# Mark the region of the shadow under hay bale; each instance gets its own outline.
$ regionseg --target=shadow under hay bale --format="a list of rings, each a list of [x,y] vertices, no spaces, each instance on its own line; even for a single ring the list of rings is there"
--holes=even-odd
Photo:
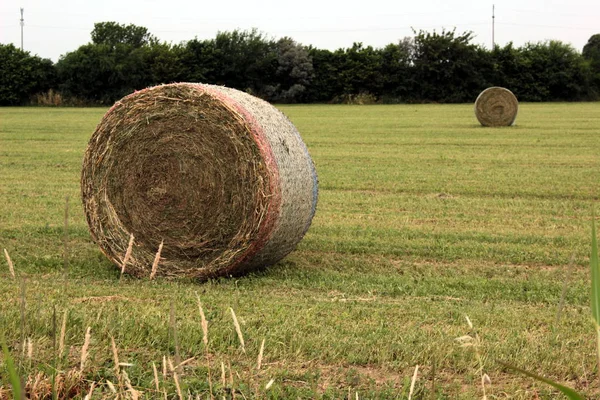
[[[132,234],[135,238],[125,271],[138,277],[149,276],[158,247],[164,241],[157,275],[190,277],[200,279],[241,274],[277,262],[293,250],[309,228],[316,209],[317,195],[317,175],[307,149],[295,127],[282,113],[268,103],[245,93],[225,87],[188,83],[155,86],[132,94],[119,101],[106,113],[90,139],[84,158],[81,182],[84,208],[91,235],[108,258],[117,265],[121,265]]]
[[[518,101],[514,94],[508,89],[500,87],[490,87],[481,92],[475,102],[475,116],[482,125],[487,127],[510,126],[514,124],[518,111]]]

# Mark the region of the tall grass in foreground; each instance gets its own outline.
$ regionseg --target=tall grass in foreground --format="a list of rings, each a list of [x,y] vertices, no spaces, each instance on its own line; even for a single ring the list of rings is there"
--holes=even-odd
[[[598,249],[595,222],[595,215],[592,219],[592,233],[590,262],[591,276],[591,307],[597,339],[597,344],[596,353],[599,369],[600,367],[600,265],[598,257]],[[526,370],[514,366],[503,362],[499,362],[504,366],[517,372],[521,373],[544,383],[551,385],[572,400],[586,400],[583,395],[570,388]]]
[[[152,363],[153,380],[152,387],[135,387],[127,372],[127,368],[134,367],[133,364],[120,361],[117,343],[111,334],[110,339],[113,366],[105,372],[105,379],[89,379],[91,371],[89,364],[92,339],[91,327],[87,327],[78,365],[65,368],[56,363],[51,376],[42,370],[32,374],[25,380],[21,379],[20,371],[24,370],[23,365],[19,366],[10,352],[4,338],[4,332],[0,330],[0,342],[2,346],[2,363],[7,373],[9,382],[0,382],[0,399],[64,399],[76,397],[85,399],[100,398],[121,398],[125,399],[158,398],[197,399],[201,394],[185,390],[185,367],[189,364],[203,364],[200,355],[181,361],[179,357],[174,307],[172,303],[169,323],[176,349],[174,355],[163,355],[161,378],[155,363]],[[213,385],[211,374],[211,358],[208,325],[200,300],[197,294],[206,359],[208,394],[204,390],[202,395],[211,398],[236,398],[236,392],[239,398],[257,398],[264,397],[278,379],[269,376],[262,378],[265,374],[260,370],[265,348],[263,339],[256,367],[249,367],[241,373],[233,370],[231,360],[221,360],[222,385]],[[65,310],[60,336],[57,357],[65,362],[64,337],[67,313]],[[240,341],[240,350],[246,354],[241,327],[233,309],[229,308],[236,333]]]

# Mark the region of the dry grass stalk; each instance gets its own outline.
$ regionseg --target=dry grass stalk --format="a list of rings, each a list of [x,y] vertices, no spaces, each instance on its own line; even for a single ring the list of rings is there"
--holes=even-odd
[[[85,364],[86,361],[89,354],[88,353],[90,343],[91,335],[91,327],[88,327],[86,331],[84,343],[82,347],[81,353],[80,370],[81,371],[83,371]]]
[[[201,318],[201,325],[203,333],[203,341],[205,349],[205,353],[207,365],[207,377],[209,385],[210,398],[213,399],[212,380],[211,376],[210,361],[208,346],[208,323],[205,316],[200,298],[197,292],[195,292],[196,297],[198,302],[199,311]]]
[[[173,372],[173,377],[177,392],[179,400],[183,400],[183,398],[181,389],[177,373],[175,372]]]
[[[415,386],[418,374],[419,365],[416,365],[413,376],[411,382],[409,393],[408,400],[411,400],[412,396],[414,392],[414,388]]]
[[[69,196],[67,195],[65,199],[65,206],[64,223],[63,242],[64,240],[63,263],[63,272],[66,273],[68,266],[69,253],[68,242],[69,242],[68,237],[69,223],[68,225],[69,215]]]
[[[191,357],[183,361],[176,365],[175,366],[175,370],[178,370],[185,365],[196,359],[196,357]]]
[[[131,234],[127,249],[121,265],[121,279],[125,271],[125,267],[130,258],[134,241],[134,236],[135,235]]]
[[[158,250],[156,254],[153,262],[150,276],[150,280],[153,280],[156,274],[161,256],[162,249],[164,244],[164,239],[160,244]]]
[[[203,342],[206,348],[206,351],[208,351],[208,325],[202,305],[200,298],[197,292],[195,294],[197,298],[200,316],[201,316],[201,325],[203,333]]]
[[[223,362],[221,362],[221,376],[222,382],[221,382],[223,387],[226,387],[226,375],[225,366]]]
[[[156,394],[160,392],[159,381],[158,372],[155,364],[153,361],[152,365],[153,369],[155,386],[156,390]]]
[[[37,373],[34,379],[33,384],[31,384],[30,394],[30,398],[35,399],[41,398],[40,397],[40,393],[44,390],[41,386],[42,383],[44,378],[43,373],[39,372],[40,373]],[[0,392],[0,398],[3,398],[1,394],[1,389]],[[29,380],[28,378],[28,382],[29,384]]]
[[[175,364],[176,366],[175,371],[181,373],[179,366],[181,362],[177,330],[177,325],[174,302],[171,302],[170,307],[170,318],[169,323],[172,330],[173,335],[173,339],[175,350]]]
[[[111,344],[113,355],[114,364],[115,372],[118,376],[120,370],[119,365],[120,365],[119,360],[117,348],[115,341],[113,336],[111,334]]]
[[[257,370],[260,370],[261,368],[263,356],[264,351],[265,339],[263,339],[261,345],[258,357],[257,364]]]
[[[16,279],[15,271],[14,270],[14,266],[12,261],[6,249],[4,249],[4,254],[8,264],[10,273],[13,279]]]
[[[244,354],[246,353],[245,348],[245,344],[241,329],[238,320],[234,311],[230,306],[230,310],[233,320],[234,326],[242,348],[242,350]]]
[[[27,340],[27,358],[30,360],[32,360],[33,354],[33,345],[32,341],[30,337],[28,337]]]
[[[66,327],[67,319],[67,315],[68,311],[66,309],[63,315],[63,316],[60,335],[59,340],[58,357],[61,358],[64,352],[65,342]]]
[[[67,371],[61,371],[55,374],[49,375],[42,371],[29,375],[26,380],[21,380],[21,384],[23,396],[22,399],[39,400],[45,400],[55,398],[59,399],[76,398],[84,399],[85,394],[88,392],[90,383],[85,380],[78,369],[71,369]],[[9,395],[13,392],[2,386],[2,382],[0,380],[0,399],[6,400],[13,397]]]
[[[167,364],[169,368],[169,370],[171,373],[175,372],[175,367],[170,358],[169,356],[167,359]]]
[[[235,395],[234,383],[232,370],[230,361],[228,361],[229,377],[229,381],[231,392],[232,399],[235,399],[236,396]]]
[[[95,388],[96,382],[92,382],[92,383],[89,390],[84,399],[85,400],[91,400],[92,398],[93,392]]]
[[[167,378],[167,365],[166,356],[163,355],[162,366],[162,371],[163,377]]]
[[[469,327],[473,331],[473,336],[469,335],[465,335],[460,337],[456,339],[461,345],[461,347],[473,347],[476,358],[479,366],[478,371],[480,375],[481,379],[481,386],[483,395],[482,399],[487,400],[486,388],[485,385],[487,384],[491,384],[491,381],[489,377],[484,371],[484,366],[483,359],[481,355],[480,348],[482,345],[482,341],[480,337],[476,331],[474,331],[474,327],[469,317],[465,315],[465,318]]]
[[[21,342],[24,346],[25,342],[25,326],[26,294],[26,279],[22,279],[21,285],[20,298],[20,320],[21,324],[20,328],[21,332]],[[23,352],[26,350],[23,348]]]
[[[556,314],[554,323],[553,327],[558,327],[562,313],[566,296],[567,291],[569,286],[571,275],[572,275],[571,271],[575,261],[575,253],[572,253],[570,261],[568,266],[565,270],[565,275],[560,299]]]
[[[117,394],[117,392],[116,388],[112,382],[108,380],[106,380],[107,385],[108,385],[110,390],[115,394]]]
[[[123,369],[122,373],[125,383],[126,386],[131,396],[131,400],[138,400],[140,396],[141,392],[140,392],[133,388],[133,387],[126,371],[124,370]]]

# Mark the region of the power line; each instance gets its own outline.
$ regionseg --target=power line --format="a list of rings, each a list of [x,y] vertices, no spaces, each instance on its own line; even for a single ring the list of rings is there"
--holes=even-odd
[[[596,27],[587,27],[565,26],[547,25],[535,24],[531,24],[511,23],[499,23],[499,25],[517,26],[530,27],[552,28],[563,29],[590,31],[595,31],[599,29]]]

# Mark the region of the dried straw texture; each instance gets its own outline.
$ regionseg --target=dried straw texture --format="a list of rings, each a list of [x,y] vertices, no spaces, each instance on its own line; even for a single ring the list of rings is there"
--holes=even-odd
[[[224,87],[189,83],[179,83],[148,88],[123,98],[107,112],[91,138],[84,158],[81,182],[84,208],[91,235],[114,265],[121,265],[132,234],[136,239],[125,271],[138,277],[149,276],[159,244],[164,243],[156,275],[161,276],[185,276],[204,280],[212,277],[237,275],[277,262],[291,252],[307,231],[315,212],[317,199],[317,175],[307,149],[293,124],[273,106],[248,94]]]
[[[484,126],[492,127],[505,126],[510,126],[514,124],[518,111],[518,101],[514,94],[508,89],[500,87],[491,87],[482,91],[475,101],[475,114],[479,122]]]

